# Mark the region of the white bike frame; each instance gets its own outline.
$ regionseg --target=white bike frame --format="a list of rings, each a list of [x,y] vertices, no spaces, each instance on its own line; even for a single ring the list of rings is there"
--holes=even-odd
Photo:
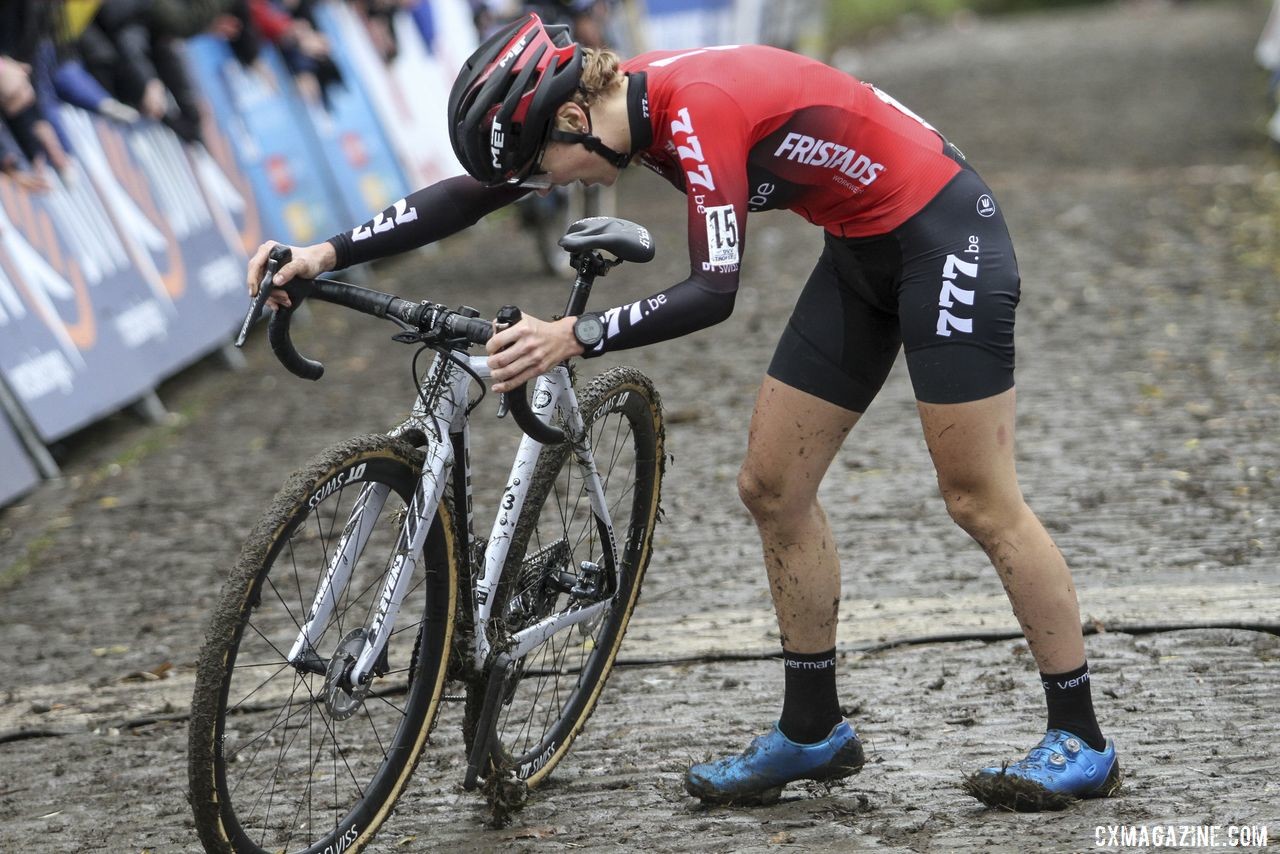
[[[365,631],[364,644],[349,674],[351,686],[365,685],[388,640],[417,565],[455,460],[453,437],[460,435],[468,504],[470,496],[468,393],[473,376],[449,358],[437,356],[424,380],[410,417],[389,434],[399,437],[419,432],[426,437],[424,466],[408,508],[377,604]],[[486,629],[493,612],[494,599],[542,445],[527,434],[521,440],[485,550],[483,567],[474,583],[472,665],[481,669],[493,651]],[[313,648],[347,585],[385,503],[390,487],[384,484],[365,484],[354,504],[288,659],[295,664],[315,655]],[[562,364],[536,379],[530,408],[539,420],[549,425],[555,412],[561,413],[567,441],[583,476],[594,515],[620,588],[621,560],[602,485],[567,366]],[[607,600],[579,605],[549,616],[513,634],[506,651],[514,658],[523,657],[564,628],[593,619],[612,604]],[[481,381],[490,377],[486,357],[455,353]],[[465,560],[471,552],[467,541],[458,550]],[[360,476],[355,470],[344,478],[354,483]],[[325,483],[315,493],[320,497],[330,485]],[[466,540],[472,540],[469,513]]]

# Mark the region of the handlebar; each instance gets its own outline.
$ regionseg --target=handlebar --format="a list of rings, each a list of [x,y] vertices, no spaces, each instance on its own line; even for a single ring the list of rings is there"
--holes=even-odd
[[[303,379],[318,380],[324,375],[324,364],[300,354],[290,336],[290,324],[294,311],[305,299],[312,298],[342,306],[380,318],[390,318],[411,329],[449,341],[462,341],[478,345],[486,344],[494,333],[493,324],[480,318],[468,316],[431,302],[416,303],[376,290],[324,279],[292,281],[283,287],[292,302],[291,307],[279,307],[268,324],[268,337],[273,353],[286,369]],[[542,444],[558,444],[565,441],[565,433],[538,420],[529,407],[525,383],[504,395],[507,406],[518,426],[527,434]],[[275,246],[269,255],[267,269],[256,298],[237,341],[237,346],[242,346],[247,329],[260,312],[276,271],[291,259],[291,250],[286,246]],[[498,321],[509,325],[520,321],[521,315],[519,308],[507,305],[499,312]]]
[[[291,341],[290,326],[294,308],[306,299],[315,299],[346,307],[362,313],[382,318],[392,318],[404,325],[426,333],[434,332],[448,340],[462,339],[471,344],[485,344],[493,334],[492,324],[482,319],[469,317],[430,302],[416,303],[382,292],[349,284],[318,279],[300,282],[296,287],[284,286],[294,307],[280,307],[273,316],[268,326],[268,337],[276,357],[290,372],[304,379],[317,380],[325,373],[323,364],[302,355]]]

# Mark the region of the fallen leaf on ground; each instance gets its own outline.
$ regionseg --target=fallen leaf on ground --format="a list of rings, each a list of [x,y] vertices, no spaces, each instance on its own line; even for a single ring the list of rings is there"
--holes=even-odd
[[[149,670],[139,671],[135,671],[128,674],[121,678],[121,681],[128,682],[141,682],[158,681],[166,678],[173,667],[171,662],[166,661]]]
[[[128,646],[120,644],[110,646],[93,648],[91,653],[96,657],[103,657],[109,655],[123,654],[129,650]]]

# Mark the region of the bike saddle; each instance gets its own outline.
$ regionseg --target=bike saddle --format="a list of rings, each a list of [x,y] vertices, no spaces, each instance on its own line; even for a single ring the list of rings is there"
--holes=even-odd
[[[576,254],[596,249],[607,251],[623,261],[642,263],[652,260],[655,254],[654,242],[648,230],[642,226],[626,220],[610,217],[591,217],[574,222],[559,241],[559,245],[568,252]]]

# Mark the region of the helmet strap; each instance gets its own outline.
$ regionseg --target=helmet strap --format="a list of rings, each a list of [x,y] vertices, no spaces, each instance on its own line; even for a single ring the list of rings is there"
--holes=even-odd
[[[552,125],[548,135],[549,141],[573,144],[577,143],[582,145],[590,151],[602,157],[612,165],[619,169],[625,168],[633,155],[621,153],[604,144],[602,140],[591,132],[591,121],[590,112],[584,108],[588,124],[588,130],[584,132],[580,131],[576,132],[564,131]]]

